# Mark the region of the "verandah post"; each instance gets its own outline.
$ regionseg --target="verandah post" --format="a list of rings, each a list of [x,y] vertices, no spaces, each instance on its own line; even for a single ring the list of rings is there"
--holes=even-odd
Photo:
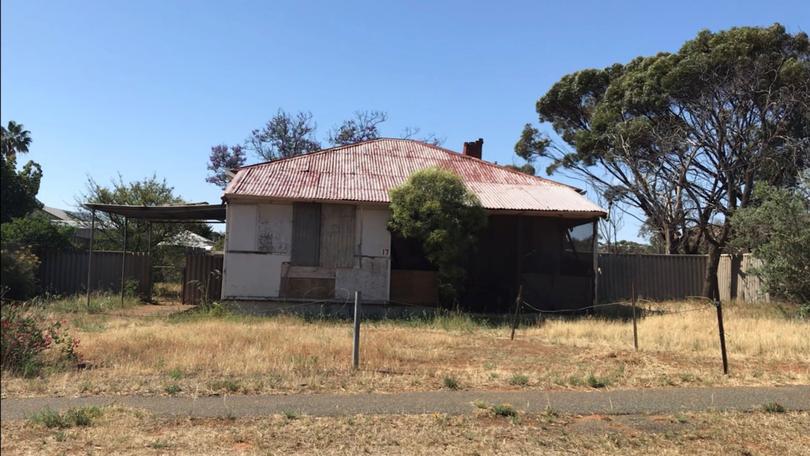
[[[124,222],[123,231],[124,229],[123,244],[121,266],[121,275],[120,292],[121,308],[124,304],[125,286],[125,276],[126,256],[128,240],[128,218],[124,217]]]

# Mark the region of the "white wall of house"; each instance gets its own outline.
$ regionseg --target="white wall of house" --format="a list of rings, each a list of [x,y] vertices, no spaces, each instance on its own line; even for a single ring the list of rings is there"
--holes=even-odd
[[[222,298],[252,300],[282,298],[282,275],[290,277],[300,269],[308,275],[334,277],[334,298],[341,300],[352,297],[355,290],[360,290],[364,300],[385,301],[389,300],[390,278],[390,234],[386,227],[391,212],[386,208],[355,206],[354,262],[351,267],[326,268],[320,267],[310,268],[290,267],[293,237],[293,204],[262,204],[228,203],[227,208],[226,238],[223,277]]]
[[[290,261],[290,255],[292,228],[292,204],[228,204],[226,212],[227,219],[222,294],[222,299],[261,299],[279,296],[282,265]]]
[[[355,267],[351,269],[336,269],[336,297],[352,297],[355,290],[360,291],[364,300],[377,301],[388,301],[390,294],[390,234],[387,228],[387,223],[390,217],[390,211],[385,208],[377,208],[357,207],[356,230]]]

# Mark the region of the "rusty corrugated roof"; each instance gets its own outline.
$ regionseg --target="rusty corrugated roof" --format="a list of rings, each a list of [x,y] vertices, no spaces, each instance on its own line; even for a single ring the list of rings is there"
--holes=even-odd
[[[442,148],[417,141],[402,139],[378,139],[329,149],[306,155],[248,166],[240,169],[225,190],[224,199],[230,201],[243,198],[277,200],[322,201],[350,201],[384,203],[389,202],[389,190],[401,184],[415,171],[430,167],[437,167],[448,170],[460,176],[469,190],[476,194],[484,208],[491,210],[536,211],[555,213],[575,213],[579,215],[604,215],[605,211],[580,194],[572,187],[546,179],[526,174]]]

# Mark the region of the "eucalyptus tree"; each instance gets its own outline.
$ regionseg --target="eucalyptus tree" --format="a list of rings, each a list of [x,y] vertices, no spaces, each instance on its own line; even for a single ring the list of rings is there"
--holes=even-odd
[[[536,103],[541,122],[549,122],[564,143],[556,142],[527,124],[515,152],[530,160],[539,156],[551,158],[550,172],[563,169],[591,182],[609,196],[639,209],[668,252],[694,253],[698,245],[706,244],[708,257],[703,291],[706,296],[716,296],[718,259],[732,237],[731,217],[737,209],[750,206],[755,181],[778,186],[793,185],[798,172],[810,163],[810,43],[805,33],[790,34],[779,23],[768,28],[742,27],[714,33],[704,30],[674,53],[663,53],[598,70],[585,70],[563,77]]]

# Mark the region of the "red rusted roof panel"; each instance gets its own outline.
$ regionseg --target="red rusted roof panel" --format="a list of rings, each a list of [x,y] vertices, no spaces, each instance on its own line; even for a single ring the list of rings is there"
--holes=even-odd
[[[401,139],[380,139],[324,150],[316,153],[254,165],[240,169],[225,191],[225,200],[247,197],[266,199],[337,201],[353,201],[387,203],[389,190],[403,183],[415,171],[430,167],[438,167],[459,175],[469,190],[476,194],[485,208],[495,210],[590,213],[601,216],[606,212],[580,194],[572,187],[546,179],[526,174],[448,150],[416,141]]]

